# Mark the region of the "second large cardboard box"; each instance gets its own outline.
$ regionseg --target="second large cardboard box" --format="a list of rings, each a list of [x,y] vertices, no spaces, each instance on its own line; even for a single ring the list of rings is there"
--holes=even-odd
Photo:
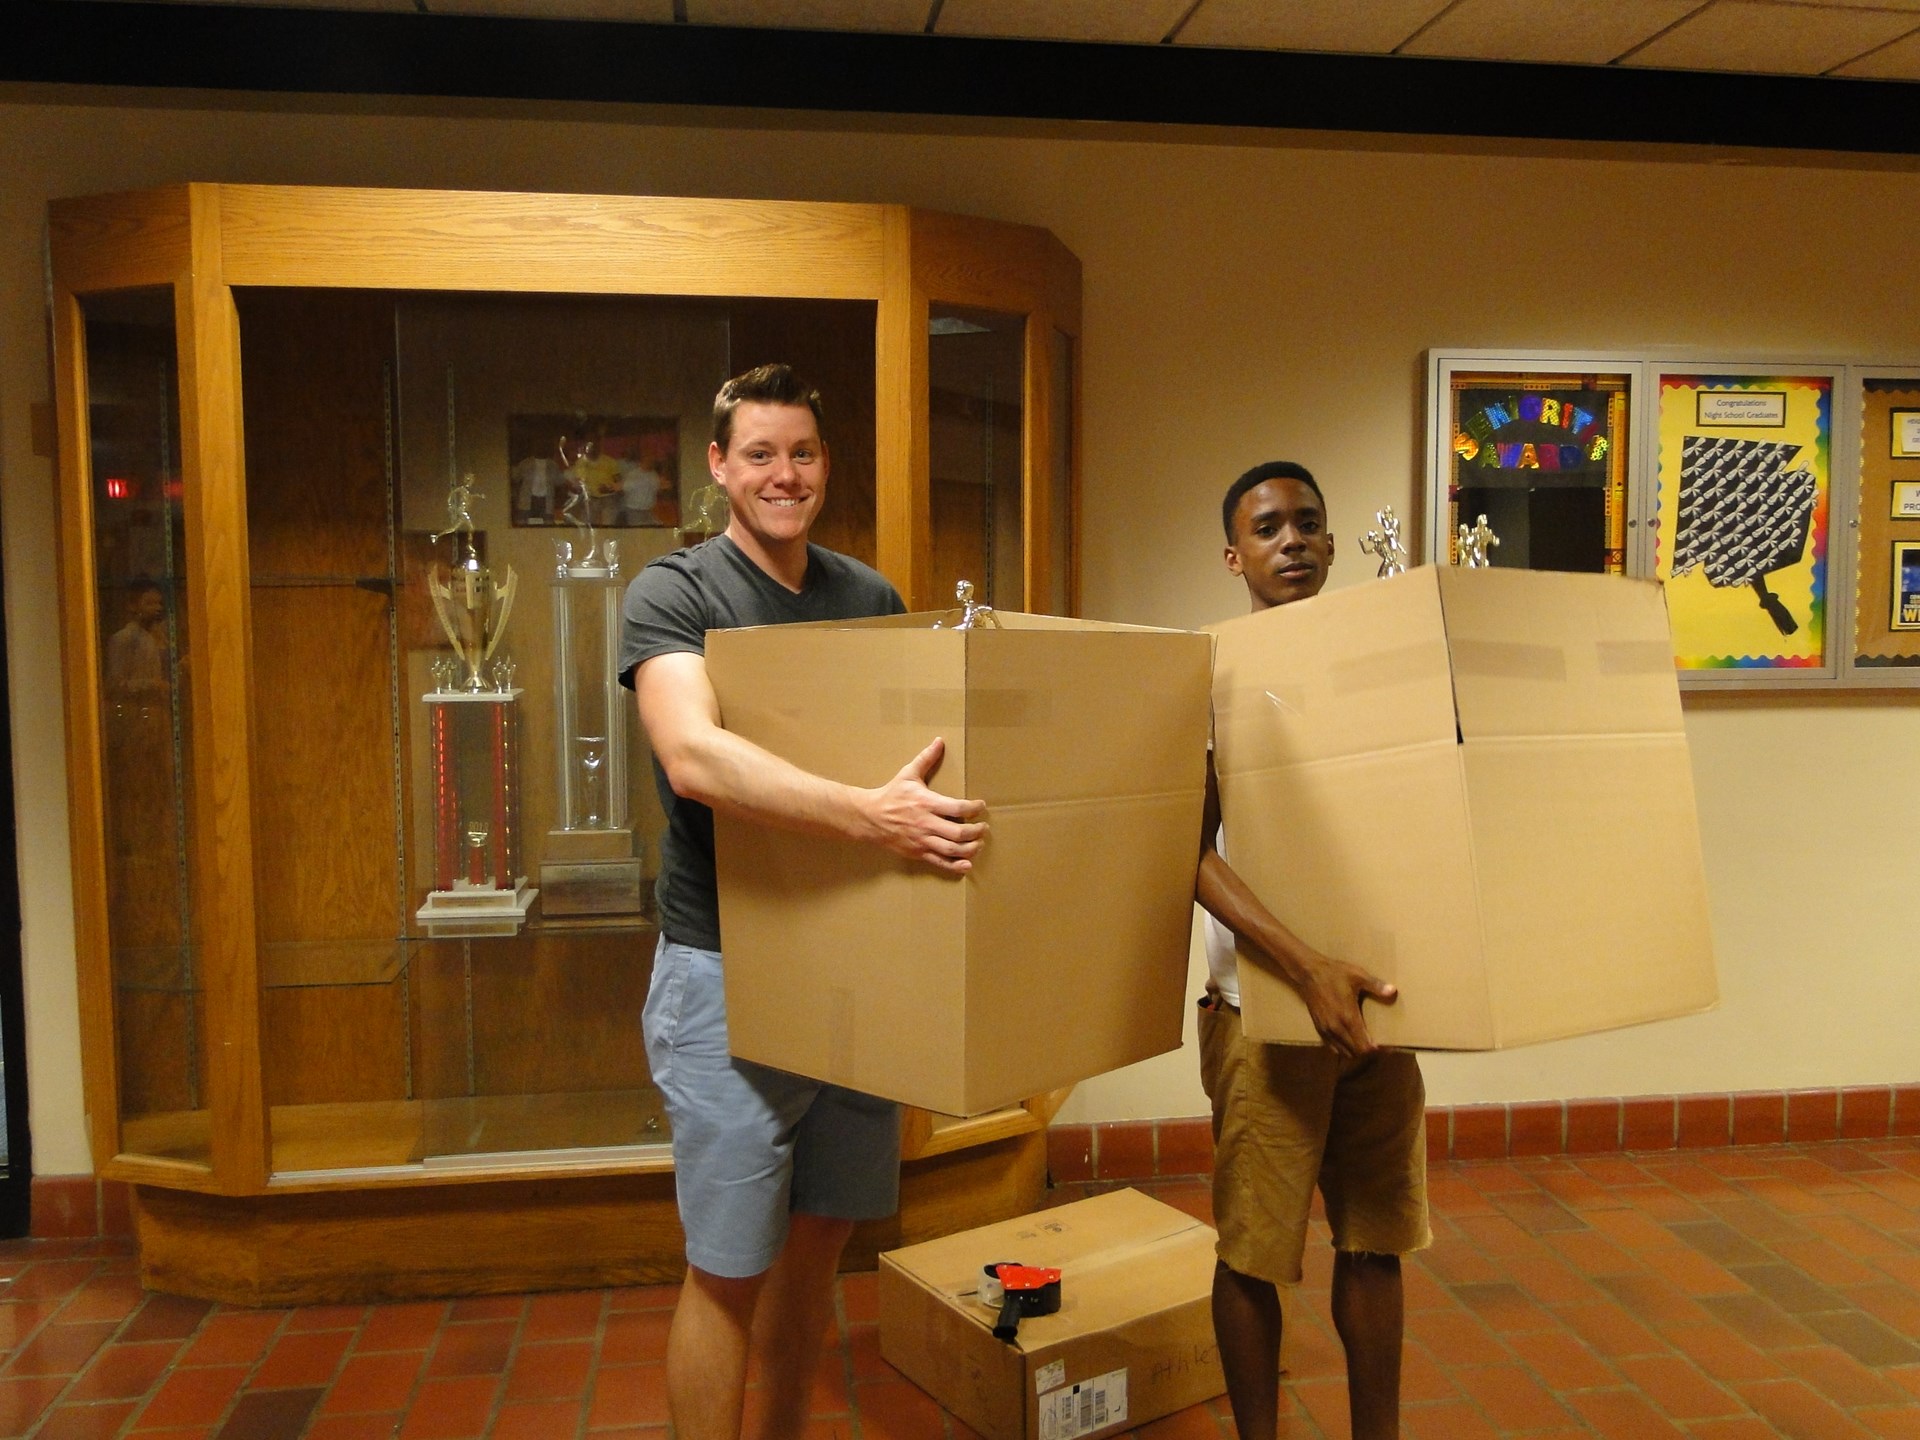
[[[1002,613],[999,628],[933,629],[934,615],[711,632],[706,657],[726,727],[812,772],[862,787],[882,785],[938,735],[948,745],[933,788],[987,802],[990,836],[966,878],[954,878],[876,848],[717,818],[716,837],[730,1042],[734,1055],[951,1115],[978,1114],[1180,1046],[1193,880],[1203,798],[1211,643],[1206,635]]]
[[[1216,753],[1231,864],[1275,913],[1308,943],[1398,983],[1399,1003],[1365,1010],[1372,1035],[1383,1044],[1484,1051],[1698,1012],[1715,1004],[1717,989],[1694,796],[1663,595],[1656,584],[1616,577],[1491,569],[1424,568],[1217,625]],[[1246,1032],[1258,1040],[1314,1041],[1306,1010],[1290,987],[1243,958],[1240,971]]]
[[[1117,1433],[1223,1393],[1224,1385],[1209,1310],[1217,1233],[1199,1220],[1129,1188],[882,1255],[878,1274],[879,1338],[883,1356],[987,1440],[1074,1440]],[[1012,1344],[991,1335],[996,1315],[977,1295],[985,1264],[1010,1260],[1062,1270],[1061,1309],[1057,1314],[1023,1319]]]

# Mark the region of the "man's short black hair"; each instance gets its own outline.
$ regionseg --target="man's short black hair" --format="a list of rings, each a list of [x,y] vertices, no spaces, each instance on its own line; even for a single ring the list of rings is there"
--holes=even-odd
[[[1223,526],[1227,543],[1235,544],[1234,520],[1240,500],[1250,490],[1267,481],[1277,479],[1294,479],[1311,488],[1325,509],[1324,495],[1312,474],[1303,466],[1291,461],[1269,461],[1251,468],[1235,480],[1226,492],[1222,509]]]
[[[791,366],[784,364],[769,364],[756,367],[727,381],[715,397],[712,439],[723,455],[729,450],[734,413],[741,404],[752,403],[792,406],[805,405],[812,412],[816,425],[823,423],[823,408],[819,392],[799,378]]]

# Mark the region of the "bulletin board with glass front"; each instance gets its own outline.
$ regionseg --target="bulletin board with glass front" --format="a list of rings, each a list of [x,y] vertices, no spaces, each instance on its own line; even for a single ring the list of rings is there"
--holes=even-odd
[[[1854,615],[1847,658],[1851,673],[1881,684],[1920,685],[1920,366],[1900,371],[1860,370],[1850,393],[1857,406],[1859,433],[1859,483],[1854,534],[1857,556]]]
[[[1572,361],[1538,360],[1525,364],[1480,366],[1463,357],[1440,360],[1433,399],[1443,418],[1435,432],[1434,471],[1446,479],[1434,492],[1431,554],[1459,564],[1461,530],[1484,519],[1499,541],[1493,563],[1520,568],[1619,574],[1629,573],[1629,435],[1637,376],[1632,368],[1587,367]]]
[[[1441,563],[1463,563],[1465,538],[1480,530],[1483,562],[1496,566],[1598,572],[1657,579],[1665,588],[1679,678],[1684,688],[1920,685],[1920,366],[1903,368],[1722,357],[1663,360],[1642,355],[1464,351],[1429,352],[1427,532],[1430,553]]]

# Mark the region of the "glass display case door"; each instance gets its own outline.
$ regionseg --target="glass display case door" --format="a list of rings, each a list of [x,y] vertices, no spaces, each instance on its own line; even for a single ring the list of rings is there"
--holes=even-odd
[[[259,982],[249,796],[253,709],[243,642],[251,623],[246,586],[232,584],[231,563],[244,544],[237,381],[237,319],[209,240],[216,220],[186,189],[75,203],[54,222],[51,308],[60,430],[62,586],[77,956],[91,1149],[120,1178],[190,1190],[257,1191],[268,1178],[255,996]],[[145,243],[128,247],[114,221],[144,229]]]
[[[906,569],[910,583],[901,587],[912,610],[944,609],[955,605],[957,585],[970,584],[974,602],[1002,609],[1069,615],[1076,613],[1077,447],[1075,392],[1079,322],[1079,266],[1064,246],[1019,227],[913,212],[911,254],[913,281],[909,343],[913,423],[912,481],[900,498],[911,514],[889,518],[882,486],[881,568],[893,576]]]

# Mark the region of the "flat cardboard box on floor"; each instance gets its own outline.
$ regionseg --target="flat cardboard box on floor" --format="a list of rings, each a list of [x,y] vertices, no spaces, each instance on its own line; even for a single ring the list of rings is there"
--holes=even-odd
[[[954,1116],[983,1113],[1180,1046],[1194,867],[1204,794],[1211,640],[1200,634],[1002,612],[995,627],[934,629],[934,614],[710,632],[706,660],[726,727],[809,771],[862,787],[882,786],[937,736],[947,743],[933,789],[987,802],[990,834],[967,876],[956,878],[867,844],[825,839],[717,817],[716,842],[730,1042],[734,1055]]]
[[[987,1440],[1072,1440],[1122,1431],[1219,1395],[1225,1390],[1209,1310],[1217,1234],[1209,1225],[1136,1191],[1127,1189],[880,1255],[878,1283],[879,1335],[882,1356]],[[977,1297],[984,1265],[1009,1260],[1061,1269],[1061,1311],[1022,1319],[1013,1343],[992,1336],[997,1313]]]
[[[1690,765],[1662,590],[1655,583],[1601,575],[1427,567],[1215,625],[1216,759],[1230,862],[1274,913],[1310,945],[1396,982],[1399,1002],[1364,1011],[1376,1041],[1414,1048],[1488,1051],[1704,1011],[1718,1002],[1714,958]],[[1305,1008],[1291,988],[1243,957],[1240,970],[1245,1031],[1258,1040],[1310,1043],[1316,1038]]]

